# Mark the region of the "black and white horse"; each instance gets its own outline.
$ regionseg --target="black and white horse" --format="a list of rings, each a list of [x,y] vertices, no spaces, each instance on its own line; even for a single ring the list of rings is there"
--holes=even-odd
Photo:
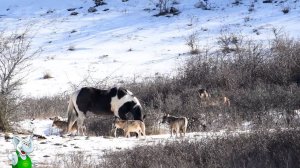
[[[103,90],[90,87],[84,87],[77,91],[72,94],[69,101],[68,110],[68,133],[76,121],[78,126],[78,132],[82,132],[84,127],[83,124],[86,117],[86,112],[91,112],[97,115],[113,115],[123,120],[127,120],[126,113],[130,112],[135,120],[139,120],[144,121],[142,120],[146,117],[142,115],[142,108],[140,104],[138,99],[129,91],[123,88],[119,87],[115,87],[108,90]]]

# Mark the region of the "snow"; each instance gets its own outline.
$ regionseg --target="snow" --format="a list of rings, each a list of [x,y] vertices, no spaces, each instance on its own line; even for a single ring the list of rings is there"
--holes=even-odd
[[[245,1],[240,5],[233,5],[231,0],[209,0],[212,10],[204,10],[193,7],[200,0],[180,0],[178,4],[172,5],[181,11],[180,15],[168,17],[163,16],[154,17],[158,10],[152,10],[155,6],[155,0],[131,0],[124,2],[113,0],[106,0],[107,5],[97,7],[98,12],[88,13],[87,9],[93,5],[93,0],[1,0],[0,11],[0,29],[10,32],[21,31],[29,27],[32,40],[32,52],[42,47],[42,52],[33,59],[31,69],[21,90],[24,95],[29,97],[44,96],[49,96],[64,92],[69,91],[72,85],[78,85],[85,79],[92,77],[93,81],[100,81],[107,82],[112,85],[122,85],[121,81],[141,80],[145,77],[152,77],[160,74],[169,76],[176,75],[176,70],[188,57],[189,48],[186,44],[186,39],[192,32],[198,32],[200,49],[204,47],[217,48],[217,43],[222,31],[226,33],[236,33],[257,40],[266,41],[273,38],[272,28],[282,29],[292,37],[299,39],[300,7],[300,2],[291,0],[276,4],[264,4],[260,1],[254,3],[254,12],[247,11],[252,1]],[[52,120],[25,120],[18,123],[19,127],[25,130],[32,131],[36,134],[46,136],[45,140],[34,139],[35,151],[30,155],[36,167],[52,162],[57,154],[66,154],[76,151],[83,151],[95,157],[101,156],[105,151],[125,149],[140,145],[152,145],[181,139],[169,138],[169,134],[148,136],[144,139],[128,138],[88,137],[59,137],[58,130],[51,128]],[[1,132],[0,141],[0,168],[10,167],[7,155],[15,150],[11,141],[6,141]],[[229,132],[202,132],[197,133],[188,133],[185,139],[194,140],[200,140],[208,137],[221,136]],[[245,121],[241,129],[247,131],[253,123]],[[70,16],[69,8],[74,8],[79,14],[75,16]],[[286,6],[290,7],[290,12],[284,15],[281,10]],[[45,73],[49,73],[53,78],[46,80],[42,78]],[[72,47],[75,51],[69,51]],[[299,115],[299,109],[295,112]],[[258,31],[258,36],[254,30]]]
[[[34,134],[41,135],[46,137],[46,139],[40,139],[34,138],[33,145],[34,143],[34,151],[29,155],[34,164],[35,167],[48,166],[54,161],[58,155],[65,154],[71,154],[75,152],[81,152],[85,154],[91,156],[91,160],[99,158],[106,152],[122,150],[128,149],[132,148],[136,146],[147,145],[155,145],[159,143],[163,143],[175,141],[187,140],[192,141],[204,139],[208,137],[212,138],[215,137],[222,136],[229,133],[224,131],[216,132],[197,132],[187,133],[186,137],[180,138],[170,137],[170,134],[154,135],[149,135],[145,137],[138,139],[134,137],[127,138],[123,137],[102,137],[104,136],[94,137],[78,136],[72,137],[64,136],[62,137],[58,135],[58,132],[55,128],[51,127],[52,121],[48,119],[46,120],[42,120],[28,120],[20,121],[16,127],[18,127],[24,131],[33,131]],[[10,162],[7,155],[15,151],[12,141],[12,139],[5,141],[3,133],[0,133],[0,167],[5,168],[9,167]],[[28,135],[17,135],[24,138]],[[243,134],[243,131],[238,132]]]
[[[92,0],[47,0],[43,1],[35,0],[2,0],[0,8],[0,30],[4,29],[8,31],[21,30],[29,26],[32,38],[32,51],[42,47],[42,52],[32,60],[32,65],[30,73],[27,77],[22,89],[23,94],[31,97],[40,96],[49,96],[70,90],[71,84],[78,84],[88,77],[92,77],[94,81],[100,81],[107,82],[112,85],[120,85],[122,81],[142,80],[143,78],[160,74],[171,76],[176,74],[176,69],[188,56],[189,49],[186,43],[186,38],[193,32],[198,32],[200,48],[207,46],[211,48],[217,47],[217,41],[223,31],[249,36],[254,39],[264,41],[272,38],[272,28],[282,29],[293,37],[298,38],[300,13],[299,2],[289,1],[276,4],[264,4],[260,1],[255,3],[253,13],[248,11],[252,1],[245,1],[240,5],[233,5],[230,0],[218,1],[210,1],[213,10],[204,10],[193,7],[199,0],[180,0],[179,4],[171,5],[182,11],[178,16],[164,17],[153,17],[159,10],[152,10],[155,6],[155,1],[143,0],[130,0],[126,2],[107,0],[107,5],[97,7],[98,12],[88,13],[88,8],[94,5]],[[75,16],[70,16],[69,8],[74,8],[79,14]],[[286,6],[290,6],[290,12],[284,15],[281,9]],[[44,73],[49,73],[53,78],[46,80],[42,79]],[[257,29],[259,36],[252,31]],[[68,48],[74,48],[74,51],[69,51]]]

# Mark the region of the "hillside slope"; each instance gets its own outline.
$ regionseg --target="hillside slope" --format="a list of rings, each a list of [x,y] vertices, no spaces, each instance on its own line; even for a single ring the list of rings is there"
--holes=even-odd
[[[97,11],[91,14],[88,9],[94,5],[92,0],[2,0],[0,8],[0,30],[11,31],[21,30],[29,27],[32,38],[32,51],[42,47],[42,52],[32,60],[31,72],[22,88],[22,93],[29,96],[45,96],[63,92],[70,90],[70,84],[78,84],[90,76],[95,81],[107,80],[112,86],[122,82],[135,79],[139,80],[143,77],[149,77],[161,74],[174,75],[179,65],[188,57],[189,48],[186,44],[187,37],[194,32],[198,32],[199,44],[200,48],[207,46],[217,47],[217,42],[222,32],[242,34],[257,40],[266,40],[272,38],[272,28],[282,29],[293,37],[299,38],[300,1],[286,1],[270,3],[257,2],[245,1],[240,5],[233,4],[231,0],[218,1],[214,0],[208,1],[212,10],[203,10],[194,6],[199,0],[179,0],[174,4],[168,4],[178,9],[181,13],[175,16],[170,15],[157,17],[153,16],[159,12],[154,0],[130,0],[126,2],[111,0],[106,0],[106,5],[96,7]],[[54,77],[46,80],[42,78],[45,72]],[[285,14],[281,11],[285,8],[289,8],[289,12]],[[78,12],[77,16],[69,15],[74,12]],[[74,11],[68,10],[74,7]]]

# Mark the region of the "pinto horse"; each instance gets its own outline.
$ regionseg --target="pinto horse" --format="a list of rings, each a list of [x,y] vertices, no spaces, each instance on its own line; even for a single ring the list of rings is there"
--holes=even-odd
[[[120,87],[114,87],[107,90],[103,90],[90,87],[85,87],[73,93],[70,97],[68,108],[68,133],[70,132],[72,127],[77,120],[78,132],[82,132],[84,128],[83,124],[86,117],[87,112],[91,112],[97,115],[113,115],[123,120],[127,120],[126,114],[130,112],[135,120],[139,120],[143,121],[145,117],[142,113],[142,108],[140,104],[138,99],[128,90],[124,88]]]

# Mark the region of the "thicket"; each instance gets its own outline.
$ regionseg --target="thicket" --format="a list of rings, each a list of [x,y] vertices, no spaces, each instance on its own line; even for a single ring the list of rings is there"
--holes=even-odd
[[[147,146],[140,146],[130,149],[122,151],[106,153],[103,157],[104,158],[97,167],[107,167],[109,168],[120,167],[121,164],[123,168],[132,167],[137,167],[154,168],[159,167],[163,168],[168,167],[180,167],[184,168],[193,167],[228,168],[243,167],[247,168],[260,167],[297,167],[300,163],[300,132],[295,130],[291,130],[289,131],[276,131],[272,133],[267,131],[261,131],[250,134],[244,134],[237,136],[229,135],[222,137],[217,137],[200,141],[184,140],[170,143]]]

